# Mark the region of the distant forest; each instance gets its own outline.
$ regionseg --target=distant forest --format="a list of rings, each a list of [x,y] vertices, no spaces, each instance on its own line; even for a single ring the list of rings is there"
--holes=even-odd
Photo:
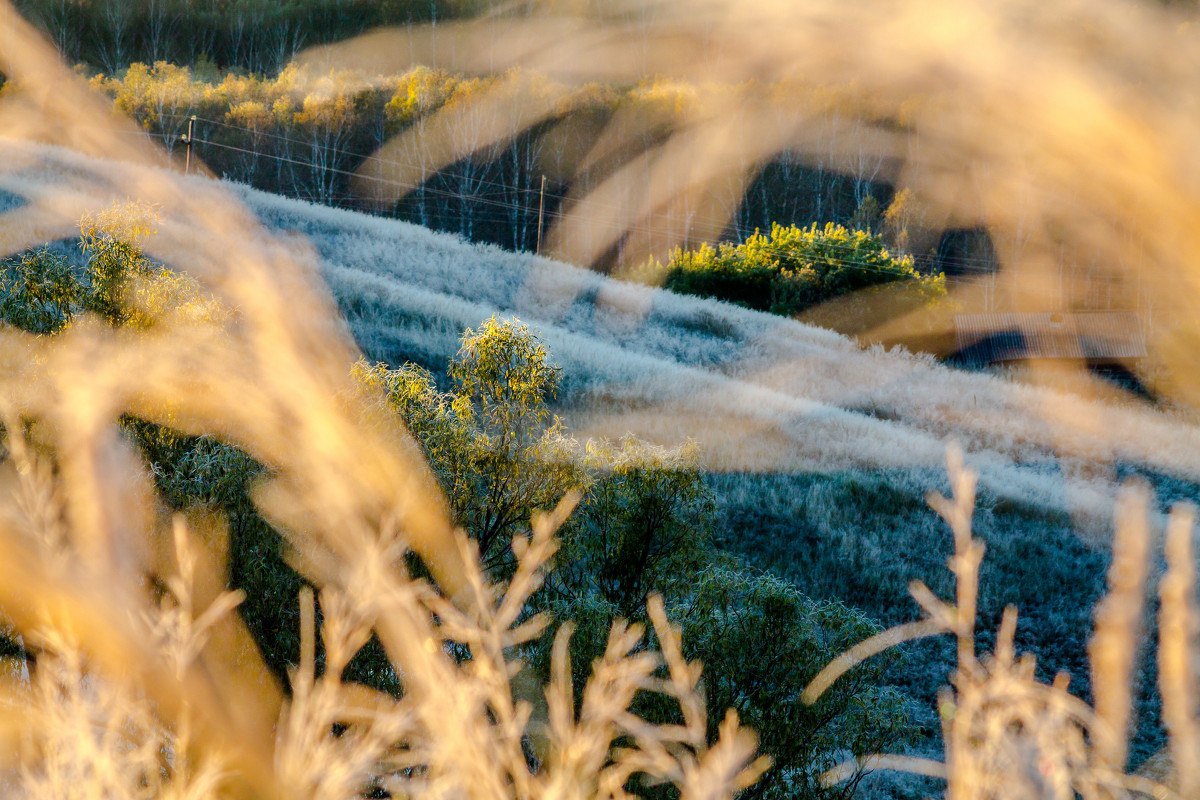
[[[88,64],[111,74],[137,62],[167,62],[186,65],[208,64],[266,74],[278,72],[300,49],[353,36],[380,25],[403,25],[433,22],[470,12],[471,4],[449,0],[13,0],[23,16],[43,29],[67,59]]]
[[[355,184],[351,177],[380,146],[407,132],[428,134],[405,138],[403,147],[392,149],[378,171],[410,193],[382,210],[401,219],[511,249],[533,251],[537,245],[539,207],[548,226],[562,211],[567,197],[584,193],[677,130],[693,97],[685,87],[650,82],[630,87],[590,86],[567,92],[538,76],[506,75],[470,79],[419,66],[402,75],[368,81],[349,71],[316,76],[288,66],[273,78],[157,63],[153,68],[138,63],[112,77],[100,73],[92,81],[169,149],[178,153],[191,116],[195,115],[196,154],[216,173],[261,189],[330,205],[378,211],[367,194],[373,184]],[[802,225],[818,219],[880,230],[893,197],[891,187],[873,180],[873,164],[861,175],[848,175],[814,166],[811,155],[784,153],[767,163],[745,193],[728,196],[725,216],[732,216],[722,238],[739,242],[777,222]],[[492,137],[494,106],[473,101],[493,92],[519,92],[518,102],[540,94],[563,98],[551,117],[510,137]],[[597,162],[585,163],[598,131],[618,123],[622,145]],[[439,131],[427,127],[437,112],[462,113],[455,124]],[[697,218],[686,211],[654,221],[657,227],[694,224]],[[445,148],[470,155],[445,164]]]
[[[383,170],[404,175],[405,197],[380,209],[350,179],[371,153],[398,134],[425,125],[438,110],[466,107],[486,92],[518,90],[531,94],[562,90],[535,76],[464,77],[417,66],[405,74],[370,80],[350,72],[315,76],[288,66],[293,56],[307,47],[351,37],[381,25],[416,25],[445,21],[477,11],[478,0],[295,0],[15,0],[20,11],[45,31],[65,56],[97,76],[94,81],[168,149],[176,152],[191,116],[196,115],[196,155],[217,174],[266,190],[330,205],[384,213],[431,228],[516,250],[537,249],[539,212],[549,227],[569,203],[679,130],[695,90],[651,81],[634,86],[587,86],[568,92],[554,115],[512,137],[485,138],[490,120],[469,117],[451,133],[455,152],[470,154],[451,162],[416,140]],[[831,168],[838,132],[830,129],[828,159],[811,147],[804,154],[784,152],[764,164],[744,192],[738,186],[718,210],[708,207],[653,220],[666,240],[704,214],[721,219],[720,239],[739,243],[776,223],[788,226],[831,222],[882,231],[886,212],[893,211],[890,245],[913,255],[918,269],[925,272],[992,271],[995,256],[982,233],[961,231],[939,240],[920,230],[919,208],[892,208],[893,187],[879,180],[881,160],[865,160],[852,175]],[[585,162],[598,132],[617,119],[624,128],[618,146],[599,161]],[[781,87],[767,87],[786,114],[795,97]],[[605,270],[626,258],[620,245],[593,266]]]

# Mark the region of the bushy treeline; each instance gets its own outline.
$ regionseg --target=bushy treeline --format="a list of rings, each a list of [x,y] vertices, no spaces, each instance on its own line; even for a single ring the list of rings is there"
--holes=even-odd
[[[887,661],[865,666],[810,707],[799,694],[819,669],[849,646],[879,630],[875,622],[837,602],[813,601],[783,580],[747,569],[712,546],[715,505],[690,448],[664,449],[633,439],[577,443],[549,408],[562,374],[538,336],[519,322],[491,319],[464,334],[461,349],[447,368],[451,391],[439,391],[433,374],[410,364],[395,368],[363,361],[353,367],[360,387],[385,402],[416,439],[446,492],[452,517],[473,538],[483,564],[497,580],[511,577],[530,517],[574,489],[582,492],[579,506],[559,533],[562,543],[555,568],[529,607],[575,623],[579,631],[572,640],[575,683],[580,691],[593,661],[604,653],[607,631],[617,618],[646,621],[645,597],[658,592],[682,633],[685,656],[704,662],[711,733],[714,737],[725,707],[756,728],[774,764],[747,797],[824,797],[816,777],[848,753],[863,754],[896,747],[911,736],[901,694],[880,684]],[[297,596],[304,582],[289,566],[279,537],[254,509],[249,493],[262,468],[237,449],[212,439],[191,437],[129,417],[124,430],[144,455],[163,498],[176,510],[205,506],[228,515],[231,530],[230,583],[247,594],[240,610],[270,666],[282,676],[297,662],[300,644]],[[48,336],[63,332],[84,312],[126,330],[152,326],[172,315],[220,317],[226,311],[192,282],[148,260],[136,244],[146,225],[136,221],[114,236],[109,218],[86,220],[80,244],[82,267],[61,253],[41,249],[0,264],[0,315],[5,323]],[[371,646],[350,667],[349,677],[392,691],[400,685],[377,646]],[[543,682],[551,664],[549,642],[544,638],[524,653]],[[673,722],[672,711],[646,698],[643,714],[663,722]]]
[[[945,296],[945,275],[921,275],[914,267],[911,257],[892,255],[881,237],[829,223],[822,227],[814,224],[807,228],[774,224],[769,235],[757,232],[741,244],[705,245],[695,251],[676,250],[665,265],[654,264],[653,271],[664,275],[663,287],[681,293],[715,298],[789,317],[839,297],[885,286],[902,289],[904,303],[912,308]],[[857,306],[869,301],[870,295],[857,295],[858,305],[841,305],[838,310],[837,330],[852,329],[864,313]]]
[[[198,116],[196,154],[218,174],[268,191],[332,205],[379,210],[366,195],[375,187],[407,194],[382,209],[398,218],[518,251],[537,247],[539,208],[548,228],[569,205],[567,198],[585,195],[621,166],[649,151],[685,125],[693,105],[711,100],[703,92],[749,93],[753,87],[706,89],[654,82],[627,87],[592,85],[569,90],[540,76],[516,73],[473,79],[419,66],[402,75],[378,77],[337,70],[322,75],[291,66],[270,77],[196,69],[164,62],[136,64],[114,75],[95,77],[95,85],[173,150],[187,128],[187,117]],[[746,194],[729,195],[722,210],[680,208],[670,216],[654,219],[654,227],[668,233],[685,228],[707,214],[729,220],[724,235],[738,241],[774,223],[807,225],[814,220],[844,222],[864,217],[860,210],[890,207],[891,189],[875,182],[873,169],[855,175],[836,172],[796,153],[784,152],[762,167]],[[507,136],[494,134],[507,128],[512,107],[544,103],[554,110],[547,119]],[[370,164],[384,181],[357,186],[351,177],[382,144],[392,141],[385,162]],[[785,91],[770,92],[782,114],[797,113]],[[457,115],[453,123],[435,130],[431,121],[439,111]],[[592,152],[601,130],[606,131],[602,157]],[[447,151],[463,156],[445,164]],[[477,103],[485,97],[506,102]],[[736,98],[717,98],[736,106]]]
[[[465,5],[442,0],[180,0],[15,0],[15,7],[49,36],[65,57],[112,73],[138,61],[152,63],[161,60],[185,64],[205,63],[263,73],[277,71],[302,48],[352,36],[376,26],[428,22],[454,13]]]

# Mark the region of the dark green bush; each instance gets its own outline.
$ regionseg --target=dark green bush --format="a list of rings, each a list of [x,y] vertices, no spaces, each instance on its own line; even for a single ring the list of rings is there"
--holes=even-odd
[[[697,575],[685,601],[674,608],[674,617],[682,627],[685,656],[703,662],[710,731],[714,730],[723,709],[734,708],[742,721],[759,733],[761,750],[771,755],[774,764],[741,798],[832,798],[852,795],[862,772],[849,783],[830,788],[821,786],[819,776],[848,756],[900,751],[914,732],[904,711],[904,697],[897,690],[883,686],[885,672],[899,661],[894,652],[856,667],[810,707],[799,700],[798,693],[822,668],[846,650],[878,632],[878,625],[867,617],[836,602],[817,602],[803,595],[796,587],[772,576],[739,570],[713,569]]]
[[[584,501],[566,525],[552,586],[577,598],[587,594],[597,595],[622,618],[640,617],[648,593],[652,591],[680,597],[688,592],[696,574],[713,566],[714,553],[711,541],[713,499],[697,468],[695,447],[688,445],[672,449],[653,446],[630,436],[617,443],[589,440],[584,457],[584,476],[587,481]]]

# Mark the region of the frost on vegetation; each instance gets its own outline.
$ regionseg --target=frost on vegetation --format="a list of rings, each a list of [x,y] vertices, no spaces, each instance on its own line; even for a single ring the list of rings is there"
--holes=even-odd
[[[849,438],[856,459],[848,462],[831,450],[817,464],[805,455],[790,460],[780,452],[776,468],[835,469],[866,464],[935,467],[945,437],[959,439],[987,480],[1002,489],[1021,464],[1063,458],[1136,463],[1183,477],[1200,476],[1195,457],[1200,440],[1196,427],[1149,409],[1117,406],[940,366],[927,355],[873,347],[862,350],[832,332],[720,302],[675,295],[598,276],[580,269],[478,245],[403,223],[317,207],[245,190],[245,199],[283,229],[304,228],[309,219],[321,218],[324,233],[315,240],[331,288],[344,307],[366,292],[376,297],[369,316],[351,316],[352,326],[388,344],[377,356],[403,361],[406,352],[449,359],[457,342],[443,331],[456,331],[494,313],[515,314],[538,325],[564,365],[564,403],[592,406],[598,414],[620,415],[635,407],[660,409],[656,420],[644,414],[638,434],[666,441],[674,432],[668,420],[683,413],[710,419],[713,430],[723,430],[738,421],[783,431],[818,407],[889,410],[883,425],[864,425],[852,415],[823,417],[811,423],[831,439]],[[701,440],[722,467],[738,464],[739,454],[729,450],[723,435]],[[421,324],[399,323],[388,337],[390,318],[421,318]],[[444,329],[430,322],[440,316],[451,321]],[[911,454],[898,462],[892,451]]]
[[[815,796],[822,791],[814,781],[836,749],[866,752],[906,740],[910,730],[899,694],[876,685],[882,673],[875,665],[839,686],[818,711],[805,708],[798,701],[799,689],[836,651],[875,629],[870,621],[838,603],[815,604],[790,585],[735,566],[735,561],[711,546],[714,501],[704,482],[695,445],[665,448],[627,436],[618,441],[589,439],[581,445],[547,409],[559,376],[544,344],[520,321],[491,319],[467,333],[449,370],[455,385],[446,393],[435,390],[433,376],[420,368],[359,364],[355,374],[363,384],[384,389],[388,406],[400,415],[446,488],[452,516],[470,532],[483,564],[494,574],[509,574],[512,554],[501,536],[527,509],[552,502],[565,487],[581,486],[582,500],[562,530],[556,566],[529,610],[550,610],[556,619],[577,621],[581,632],[570,644],[571,658],[581,666],[603,656],[603,641],[614,619],[646,621],[645,597],[657,591],[680,626],[685,653],[705,663],[707,696],[716,709],[732,707],[755,728],[774,763],[755,787],[759,797]],[[550,674],[552,652],[539,643],[528,654],[534,674]],[[655,720],[671,720],[676,712],[643,697]],[[586,669],[571,669],[572,684],[582,691]],[[707,728],[712,736],[721,720],[710,711]]]
[[[1196,427],[1148,409],[1113,406],[942,367],[919,355],[876,349],[862,350],[832,332],[714,301],[679,296],[614,281],[576,268],[465,241],[408,225],[238,189],[245,201],[279,232],[311,230],[328,284],[371,356],[398,362],[414,356],[429,365],[453,356],[460,330],[495,313],[514,314],[538,325],[564,365],[563,403],[583,405],[596,413],[615,417],[635,408],[657,408],[661,413],[641,415],[636,432],[664,442],[674,437],[671,420],[685,415],[711,421],[704,448],[723,469],[745,460],[723,433],[739,424],[783,433],[821,407],[842,407],[856,413],[810,418],[799,443],[815,428],[826,441],[847,440],[856,446],[832,450],[816,461],[804,447],[770,452],[777,469],[835,469],[868,464],[895,465],[891,452],[910,452],[910,466],[934,466],[946,436],[960,440],[986,478],[997,467],[1063,457],[1140,464],[1185,478],[1200,475],[1194,456],[1200,446]],[[55,170],[44,165],[5,180],[25,192],[29,180],[54,180]],[[887,408],[889,417],[879,425],[862,424],[860,409]],[[585,315],[579,303],[593,297]],[[996,485],[1008,482],[996,472]]]
[[[602,659],[579,670],[568,661],[569,628],[559,631],[546,687],[517,684],[527,647],[546,623],[528,604],[556,547],[554,535],[570,504],[506,533],[512,571],[498,584],[480,563],[480,552],[452,527],[443,496],[411,439],[381,407],[380,390],[358,386],[349,370],[357,355],[303,269],[218,188],[197,183],[183,192],[157,172],[99,161],[74,164],[95,181],[69,193],[69,207],[105,208],[85,187],[136,185],[164,215],[147,251],[188,273],[237,313],[167,314],[137,325],[123,267],[148,265],[147,253],[98,224],[86,242],[100,279],[95,284],[41,263],[82,298],[60,328],[38,332],[16,319],[0,331],[4,455],[0,466],[0,604],[10,641],[19,644],[30,675],[2,687],[5,709],[0,760],[19,793],[61,797],[355,797],[379,787],[407,796],[503,798],[622,798],[633,784],[672,784],[684,797],[729,798],[762,772],[755,737],[730,715],[720,730],[709,730],[699,687],[700,666],[683,658],[679,637],[652,601],[649,628],[623,622],[611,628]],[[306,598],[300,663],[278,686],[227,586],[235,569],[253,574],[263,562],[234,562],[253,516],[276,550],[314,588],[320,614]],[[343,679],[342,671],[368,638],[401,690],[384,695]],[[180,440],[201,442],[172,484],[146,460],[169,457]],[[635,695],[659,694],[677,711],[667,725],[646,720],[632,710]],[[61,89],[83,108],[90,101],[66,82]],[[479,393],[481,420],[487,427],[490,395]],[[592,666],[580,695],[572,678]],[[222,491],[197,492],[210,477]],[[64,188],[48,184],[37,200]]]
[[[148,405],[155,418],[77,432],[79,444],[61,448],[58,417],[36,413],[72,399],[38,391],[36,371],[31,394],[5,392],[3,485],[14,495],[0,517],[0,606],[14,618],[11,631],[30,663],[29,678],[9,686],[3,697],[18,736],[12,776],[21,794],[34,797],[197,798],[254,791],[258,796],[352,798],[377,789],[398,796],[618,798],[633,785],[669,783],[687,797],[728,797],[753,781],[767,763],[755,758],[756,738],[730,712],[719,731],[709,731],[697,664],[684,660],[679,633],[668,624],[661,600],[649,602],[655,650],[641,625],[618,622],[579,696],[568,651],[570,625],[559,628],[543,701],[517,690],[523,652],[547,625],[530,603],[557,547],[554,535],[574,504],[566,500],[553,515],[535,515],[531,534],[518,532],[507,548],[515,560],[504,584],[492,582],[475,542],[445,528],[447,551],[410,526],[400,527],[395,510],[373,525],[337,518],[336,535],[321,542],[284,523],[293,563],[320,588],[320,648],[313,592],[301,592],[301,651],[286,697],[275,689],[235,609],[244,595],[224,589],[230,535],[211,507],[168,519],[126,437],[159,455],[178,445],[163,421],[214,413],[208,396],[174,394],[166,412]],[[548,422],[542,394],[553,388],[558,374],[533,339],[494,319],[464,339],[458,376],[472,407],[439,396],[422,373],[360,369],[359,385],[343,387],[361,454],[374,446],[416,466],[421,456],[412,448],[391,454],[403,437],[379,419],[369,399],[381,388],[392,402],[414,401],[435,427],[442,415],[477,423],[480,440],[519,460],[523,448],[543,449],[542,442],[509,435]],[[116,346],[135,347],[175,333],[178,314],[144,327],[120,318],[127,297],[114,291],[110,307],[116,329],[87,324],[57,336],[9,332],[52,357],[92,337],[123,335]],[[374,633],[404,691],[397,697],[342,680],[344,671]],[[202,437],[197,455],[218,483],[258,471],[226,448],[206,448]],[[292,448],[322,442],[284,442],[269,426],[246,432],[249,449],[289,460],[293,476],[305,462]],[[136,263],[143,257],[135,247],[84,227],[93,258]],[[682,724],[655,724],[633,713],[634,698],[649,691],[674,704]],[[192,502],[197,493],[169,481],[161,488],[173,504]],[[306,402],[309,413],[325,414],[314,435],[327,435],[337,412]],[[281,497],[264,494],[261,481],[253,500],[278,518]],[[338,473],[323,462],[314,466],[325,484]],[[229,322],[223,314],[206,320],[213,327]],[[232,506],[246,502],[229,489]],[[362,481],[373,472],[340,477]],[[419,501],[439,510],[428,493]],[[410,569],[419,557],[430,567]]]
[[[1127,487],[1120,503],[1108,595],[1096,608],[1096,626],[1089,645],[1094,707],[1069,693],[1070,675],[1060,672],[1049,686],[1036,680],[1033,656],[1018,656],[1015,647],[1017,609],[1005,609],[992,654],[976,653],[978,578],[985,547],[971,532],[977,475],[965,467],[961,452],[953,445],[948,454],[953,499],[933,491],[927,499],[952,529],[955,548],[948,565],[956,584],[955,601],[943,601],[919,580],[910,585],[911,595],[925,613],[924,618],[886,630],[856,645],[829,664],[804,690],[804,701],[814,703],[851,667],[904,641],[947,633],[955,637],[957,662],[937,700],[945,750],[943,762],[909,756],[880,754],[853,759],[826,773],[823,780],[832,786],[867,769],[894,769],[946,780],[948,798],[1001,800],[1036,797],[1057,799],[1130,797],[1191,798],[1200,788],[1200,724],[1196,716],[1193,666],[1197,615],[1195,602],[1194,509],[1185,505],[1172,510],[1166,533],[1167,572],[1160,582],[1158,661],[1163,714],[1171,741],[1152,776],[1126,773],[1132,709],[1131,682],[1135,676],[1151,533],[1146,521],[1150,499],[1144,486]]]

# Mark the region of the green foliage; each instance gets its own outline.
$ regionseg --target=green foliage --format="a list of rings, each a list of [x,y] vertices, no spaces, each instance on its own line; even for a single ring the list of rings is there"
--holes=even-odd
[[[359,384],[382,392],[390,409],[397,414],[420,445],[427,462],[436,475],[447,496],[456,524],[462,525],[479,514],[476,504],[482,477],[478,464],[481,443],[474,419],[474,410],[467,398],[437,389],[432,373],[416,365],[406,364],[394,369],[383,363],[371,365],[362,359],[351,368]],[[481,556],[491,555],[481,549]]]
[[[840,752],[857,753],[904,739],[906,729],[896,697],[872,685],[876,672],[854,673],[813,710],[803,707],[799,693],[817,668],[843,647],[876,630],[865,618],[835,603],[814,603],[780,581],[746,574],[711,546],[714,500],[701,475],[693,446],[666,450],[631,438],[615,443],[593,441],[582,447],[569,438],[549,407],[562,377],[546,346],[525,324],[493,318],[464,334],[462,346],[449,369],[452,391],[440,391],[432,374],[415,366],[355,365],[361,384],[378,390],[416,438],[446,490],[456,522],[477,538],[486,566],[498,577],[512,570],[511,540],[524,532],[533,511],[552,506],[571,488],[583,488],[582,504],[563,529],[557,568],[534,605],[578,622],[580,631],[571,642],[577,685],[604,646],[604,633],[618,616],[645,621],[645,597],[660,592],[682,625],[684,650],[706,663],[712,707],[733,706],[757,727],[776,764],[759,794],[821,796],[813,777]],[[230,581],[248,594],[241,612],[269,664],[281,677],[299,655],[295,597],[303,582],[287,565],[281,538],[253,511],[248,489],[262,468],[239,450],[209,438],[188,436],[131,418],[124,427],[140,449],[168,503],[179,510],[198,505],[224,510],[231,525]],[[138,223],[127,218],[85,224],[82,244],[89,260],[81,274],[45,250],[5,266],[3,304],[6,319],[47,334],[61,329],[79,312],[90,311],[117,325],[147,327],[159,316],[208,302],[185,281],[163,273],[137,248]],[[352,674],[379,687],[395,687],[384,658],[368,648],[352,667]],[[550,652],[547,641],[528,652],[529,662],[544,673]],[[647,712],[668,722],[675,712],[646,700]],[[158,304],[151,310],[145,292]]]
[[[903,711],[903,696],[881,685],[886,669],[897,659],[893,656],[861,664],[811,707],[800,701],[799,692],[836,656],[880,630],[875,622],[839,603],[810,601],[793,586],[772,576],[715,568],[694,576],[694,587],[674,609],[676,622],[682,626],[685,656],[703,662],[711,731],[716,729],[718,709],[734,708],[740,719],[759,733],[761,749],[772,756],[773,764],[756,785],[747,790],[742,798],[813,798],[850,796],[861,777],[832,788],[821,787],[818,776],[847,757],[894,751],[911,740],[912,731]]]
[[[112,325],[145,330],[166,315],[196,315],[209,320],[227,313],[190,278],[156,266],[137,245],[152,230],[152,217],[145,208],[126,206],[86,218],[82,223],[80,246],[88,259],[83,270],[73,267],[68,259],[43,248],[0,263],[0,319],[35,334],[52,335],[64,330],[79,313],[92,312]],[[266,661],[282,680],[286,677],[287,665],[296,661],[299,644],[295,597],[302,583],[285,562],[279,536],[255,512],[249,497],[249,487],[262,467],[239,449],[208,437],[196,437],[134,418],[123,419],[123,429],[139,450],[162,497],[176,511],[198,506],[218,508],[229,515],[231,531],[231,579],[235,587],[245,589],[248,598],[239,610],[259,643]]]
[[[243,505],[249,508],[247,500],[250,483],[260,472],[261,466],[240,450],[208,437],[187,436],[173,430],[135,419],[126,419],[124,427],[141,451],[164,498],[176,510],[198,505],[212,506],[230,509]]]
[[[477,540],[484,565],[494,570],[512,564],[511,538],[526,526],[533,511],[553,507],[566,492],[581,483],[580,473],[564,450],[570,448],[556,419],[550,414],[547,403],[557,389],[561,369],[549,363],[547,347],[521,322],[491,318],[476,331],[466,330],[459,353],[449,367],[455,390],[446,394],[437,391],[432,374],[411,364],[393,370],[382,364],[370,366],[360,362],[355,369],[360,381],[383,388],[390,404],[421,444],[426,457],[445,489],[455,520]]]
[[[149,273],[154,266],[139,248],[136,239],[117,236],[97,222],[87,221],[82,228],[81,245],[83,252],[89,256],[87,272],[89,282],[83,296],[83,307],[98,314],[111,324],[117,326],[127,323],[133,318],[127,298],[131,283],[138,277]]]
[[[37,334],[52,334],[62,330],[81,309],[83,301],[82,285],[69,260],[44,248],[3,261],[0,274],[0,317],[6,323]]]
[[[299,623],[296,598],[304,582],[287,563],[282,538],[257,513],[248,495],[253,481],[261,474],[262,466],[240,450],[213,438],[188,436],[172,429],[127,417],[122,425],[143,456],[159,492],[172,509],[181,511],[198,507],[217,509],[228,517],[230,534],[228,569],[230,586],[243,591],[246,596],[238,611],[257,643],[267,666],[285,685],[289,667],[299,661]]]
[[[629,618],[640,616],[647,594],[653,591],[675,595],[685,593],[694,573],[708,567],[713,557],[711,546],[712,499],[699,474],[694,443],[671,449],[654,446],[630,436],[617,443],[593,440],[586,443],[584,465],[587,481],[585,499],[565,528],[552,586],[576,599],[593,593],[618,616]]]
[[[118,207],[83,219],[79,246],[87,261],[82,271],[75,268],[68,259],[45,248],[0,261],[0,320],[30,332],[45,335],[61,332],[81,312],[91,312],[115,327],[149,328],[167,314],[211,321],[223,317],[227,312],[190,277],[155,265],[140,248],[141,240],[153,233],[153,210],[135,204]]]
[[[494,318],[464,335],[463,345],[449,370],[454,388],[439,392],[432,374],[416,366],[356,365],[359,382],[384,390],[388,403],[415,435],[446,490],[456,519],[476,539],[493,570],[502,574],[510,557],[506,542],[522,531],[533,509],[553,506],[567,488],[581,487],[583,500],[562,529],[555,567],[534,604],[577,627],[571,642],[573,681],[581,690],[592,662],[604,652],[606,631],[617,617],[646,622],[645,599],[650,592],[661,593],[681,626],[685,651],[705,664],[711,708],[733,707],[754,723],[775,764],[756,793],[757,797],[842,797],[854,782],[830,791],[819,788],[816,776],[846,752],[861,754],[900,745],[911,735],[897,691],[877,686],[881,674],[894,660],[879,660],[855,670],[813,709],[803,705],[799,695],[810,678],[843,649],[879,630],[868,618],[834,602],[814,602],[783,581],[741,571],[734,560],[712,547],[715,502],[698,466],[696,447],[663,448],[629,437],[619,442],[591,441],[581,447],[567,436],[547,406],[561,376],[546,347],[526,325]],[[528,651],[527,660],[544,675],[550,659],[547,641]],[[672,720],[672,709],[643,707],[652,719]]]
[[[722,299],[744,306],[783,315],[794,315],[820,304],[862,290],[895,283],[909,284],[921,302],[929,302],[945,296],[944,276],[923,276],[915,270],[910,257],[894,258],[878,236],[830,223],[821,228],[814,224],[808,228],[773,226],[769,236],[757,232],[742,244],[703,245],[698,251],[675,250],[666,266],[664,287],[673,291]]]
[[[140,250],[139,243],[154,230],[152,210],[132,204],[83,218],[79,246],[87,258],[85,269],[77,271],[65,257],[44,249],[25,253],[0,265],[0,316],[7,323],[36,334],[48,335],[60,332],[80,313],[91,312],[112,325],[146,329],[168,314],[192,313],[211,319],[224,313],[215,300],[204,295],[193,279],[157,266]],[[135,419],[126,419],[125,430],[140,447],[165,498],[175,509],[203,503],[228,507],[244,496],[249,482],[259,467],[241,451],[205,437],[191,437]]]
[[[438,455],[447,449],[457,447],[471,436],[474,414],[469,399],[452,393],[438,391],[433,374],[417,365],[406,364],[394,369],[383,363],[371,365],[361,359],[352,368],[352,374],[361,385],[382,391],[390,408],[400,415],[409,431],[421,442],[434,466],[451,458],[447,455]]]
[[[549,415],[547,402],[556,396],[562,369],[549,363],[549,349],[519,321],[502,321],[494,316],[482,324],[478,332],[467,329],[463,335],[461,348],[449,367],[449,374],[456,382],[460,393],[479,409],[483,428],[500,439],[499,444],[516,446],[532,430],[542,426]]]

